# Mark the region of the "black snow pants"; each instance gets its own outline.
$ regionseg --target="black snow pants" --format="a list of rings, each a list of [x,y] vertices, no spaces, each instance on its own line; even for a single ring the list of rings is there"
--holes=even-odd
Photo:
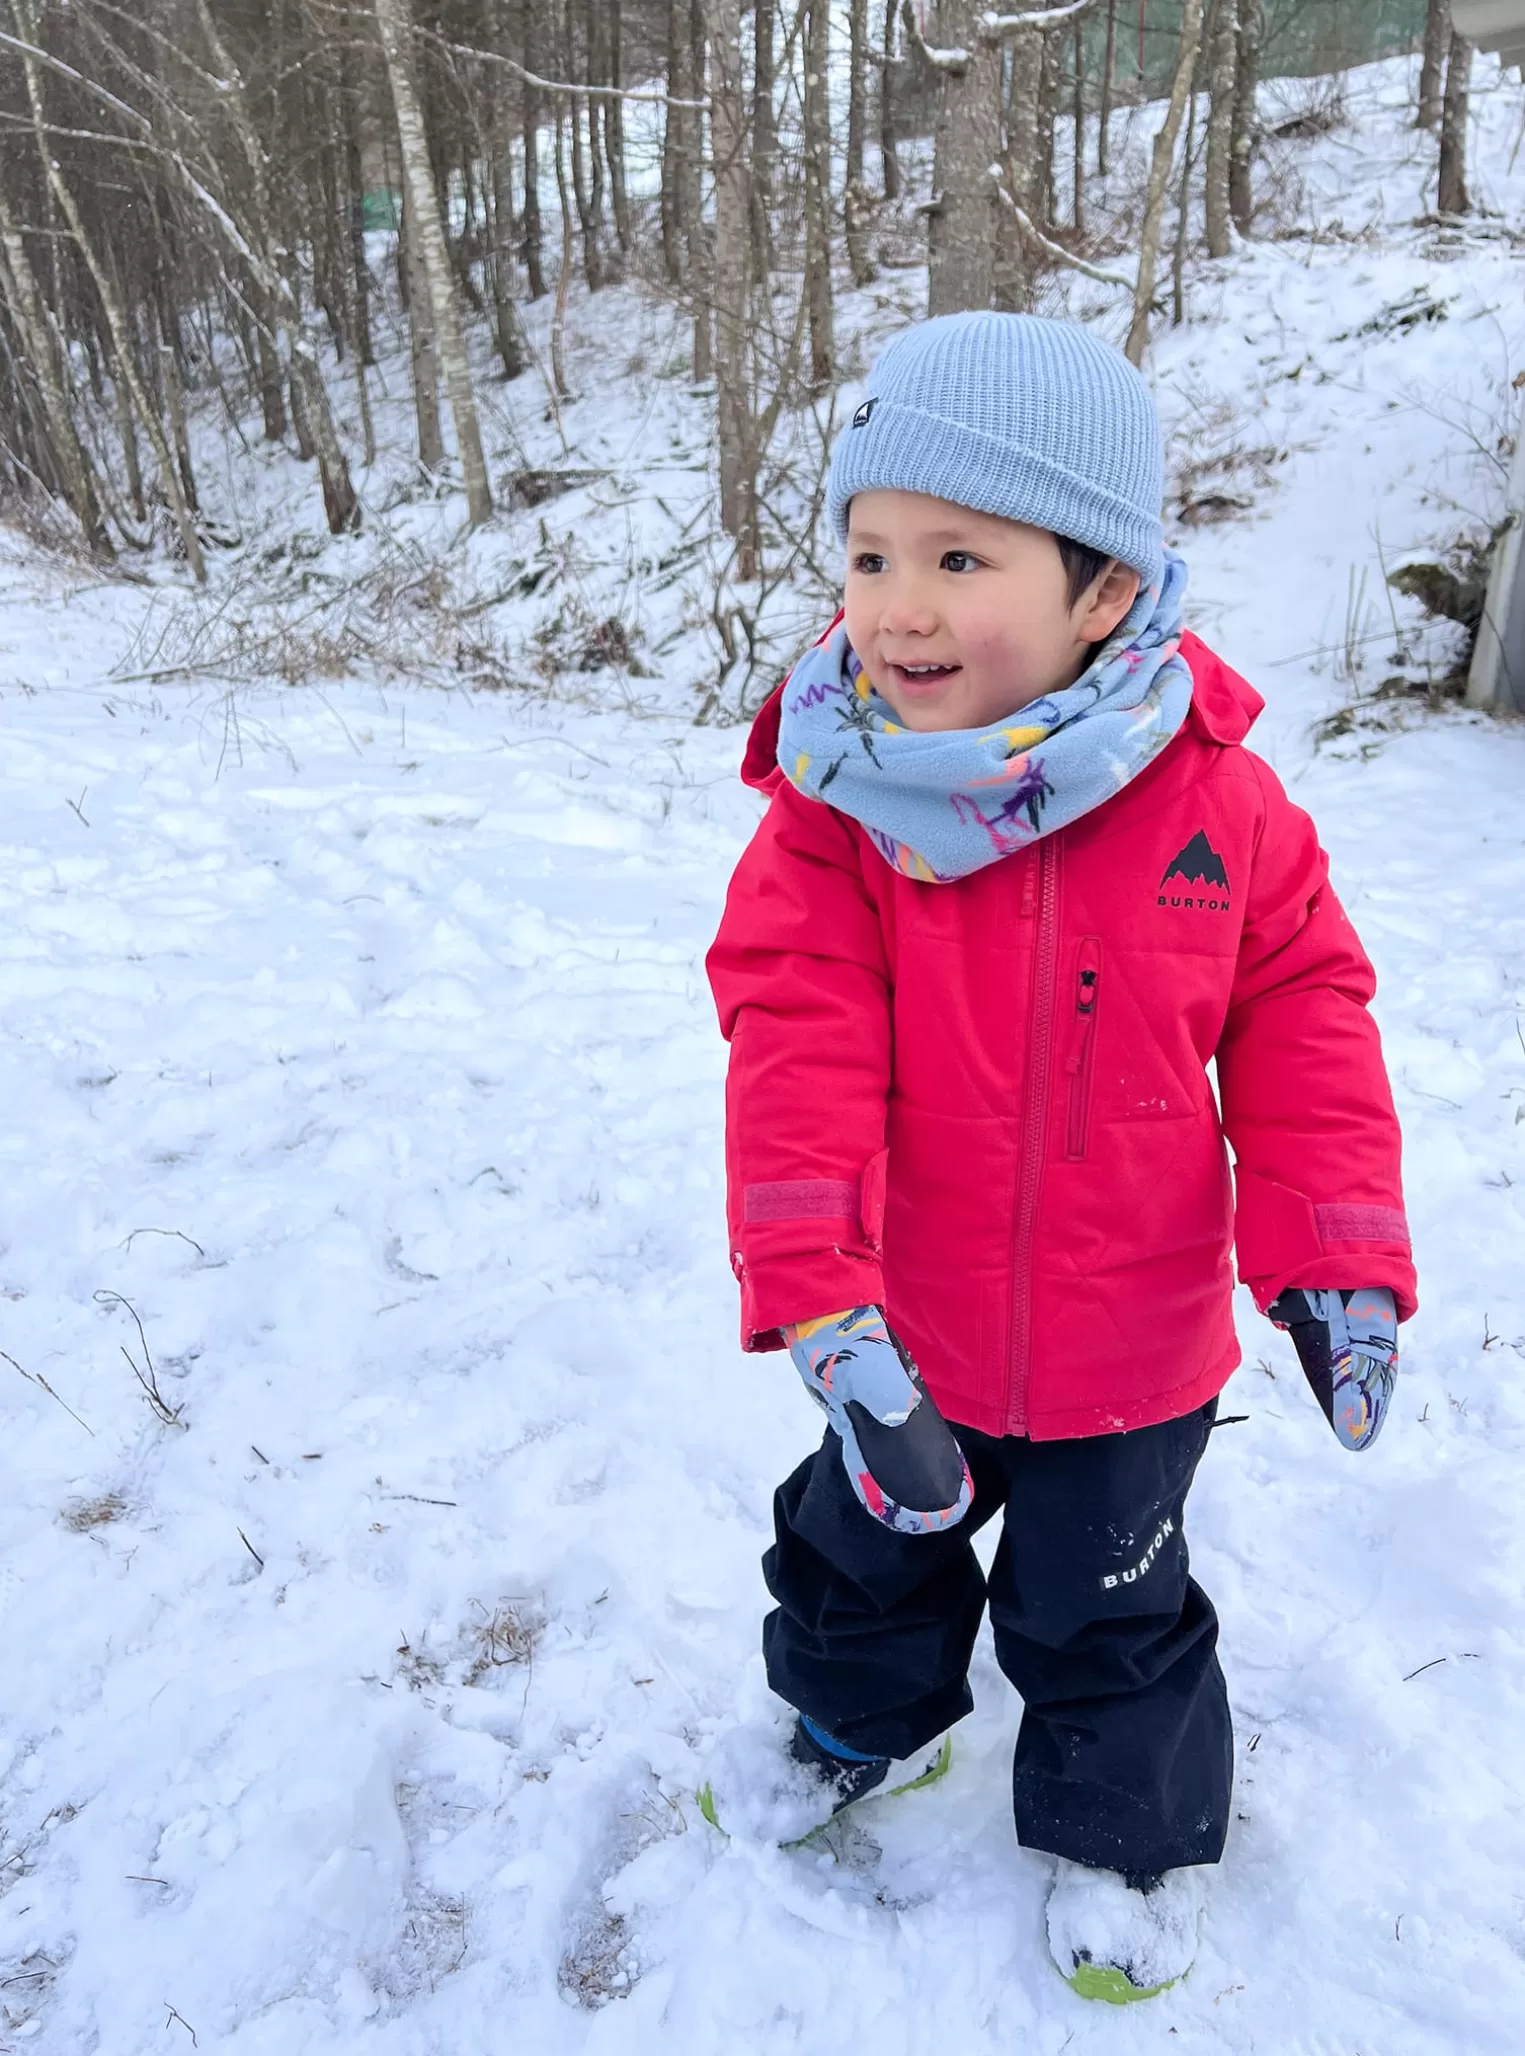
[[[854,1497],[834,1432],[776,1493],[776,1540],[762,1566],[777,1607],[765,1621],[764,1649],[771,1688],[850,1749],[897,1758],[911,1757],[973,1708],[966,1675],[983,1609],[989,1603],[996,1659],[1024,1701],[1013,1770],[1018,1841],[1082,1863],[1140,1875],[1219,1860],[1225,1840],[1232,1774],[1232,1734],[1212,1603],[1189,1575],[1182,1506],[1216,1413],[1216,1403],[1164,1424],[1101,1437],[1035,1442],[956,1428],[976,1486],[972,1508],[961,1525],[933,1536],[900,1536],[875,1521]],[[1004,1508],[1004,1523],[988,1584],[971,1545],[972,1534]]]

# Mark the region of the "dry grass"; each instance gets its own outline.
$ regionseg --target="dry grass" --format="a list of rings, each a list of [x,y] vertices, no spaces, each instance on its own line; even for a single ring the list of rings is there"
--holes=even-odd
[[[557,1980],[560,1990],[584,2010],[595,2011],[614,2000],[628,1997],[640,1977],[640,1967],[633,1953],[628,1925],[624,1917],[601,1909],[570,1943],[558,1966]]]
[[[127,1511],[127,1503],[120,1493],[109,1492],[92,1497],[74,1499],[66,1503],[59,1513],[60,1522],[73,1533],[82,1534],[118,1521]]]

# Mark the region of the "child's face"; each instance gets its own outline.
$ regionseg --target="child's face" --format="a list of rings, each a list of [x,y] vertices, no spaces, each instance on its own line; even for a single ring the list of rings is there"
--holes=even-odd
[[[1073,683],[1131,606],[1139,588],[1138,574],[1114,561],[1072,607],[1058,543],[1044,530],[908,490],[876,489],[856,495],[850,505],[844,604],[847,635],[872,684],[906,728],[923,732],[983,728],[999,722],[1041,696]]]

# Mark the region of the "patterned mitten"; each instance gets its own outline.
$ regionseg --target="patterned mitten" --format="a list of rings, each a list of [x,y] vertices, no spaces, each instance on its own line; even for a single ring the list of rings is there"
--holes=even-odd
[[[1290,1333],[1307,1379],[1341,1444],[1353,1450],[1365,1449],[1375,1440],[1391,1398],[1398,1366],[1397,1324],[1394,1294],[1384,1287],[1344,1292],[1293,1288],[1283,1292],[1267,1310],[1274,1324]]]
[[[973,1483],[958,1442],[923,1385],[915,1365],[876,1306],[865,1306],[786,1327],[783,1334],[800,1375],[841,1439],[844,1462],[856,1496],[873,1517],[899,1534],[927,1534],[950,1527],[961,1519],[972,1501]]]

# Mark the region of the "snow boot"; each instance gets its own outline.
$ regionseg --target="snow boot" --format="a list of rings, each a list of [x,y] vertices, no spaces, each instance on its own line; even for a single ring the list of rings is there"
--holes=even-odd
[[[940,1781],[951,1765],[951,1736],[945,1736],[939,1749],[906,1766],[909,1776],[885,1788],[895,1760],[851,1751],[806,1716],[798,1715],[782,1757],[776,1728],[753,1723],[731,1731],[712,1757],[713,1775],[696,1793],[701,1813],[719,1832],[793,1848],[811,1840],[838,1813],[874,1793],[891,1799]]]
[[[891,1758],[858,1753],[843,1745],[803,1714],[798,1715],[790,1742],[790,1756],[831,1788],[833,1815],[881,1786],[890,1770]]]
[[[1046,1908],[1050,1951],[1061,1974],[1080,1996],[1116,2004],[1149,1998],[1171,1987],[1188,1973],[1196,1951],[1202,1891],[1194,1868],[1177,1868],[1153,1877],[1130,1877],[1060,1859]]]

